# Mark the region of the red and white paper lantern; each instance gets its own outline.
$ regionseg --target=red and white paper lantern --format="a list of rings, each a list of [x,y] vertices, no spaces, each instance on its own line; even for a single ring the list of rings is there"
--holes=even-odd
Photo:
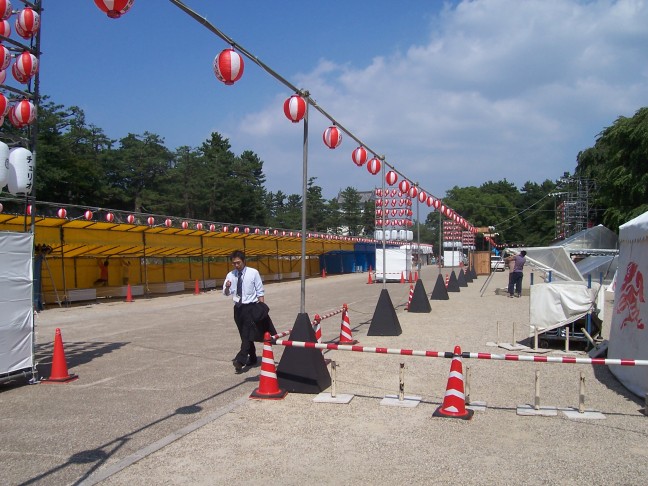
[[[106,212],[105,218],[106,222],[112,223],[114,220],[114,215],[112,212],[108,212],[107,214]]]
[[[67,217],[67,213],[66,209],[62,208],[57,211],[57,216],[62,219],[64,219]]]
[[[9,100],[1,93],[0,94],[0,117],[4,117],[8,112],[10,108]]]
[[[27,51],[25,51],[17,56],[14,63],[16,70],[26,77],[29,78],[34,75],[38,72],[39,63],[38,58],[34,55]]]
[[[165,227],[170,228],[172,227],[172,220],[169,218],[167,218],[164,223]]]
[[[0,44],[0,70],[4,70],[10,65],[12,56],[10,50],[5,47],[4,45]]]
[[[376,157],[373,157],[367,164],[367,169],[372,175],[376,175],[381,169],[381,164],[380,160]]]
[[[0,142],[0,189],[6,185],[7,181],[9,166],[9,156],[10,150],[7,144],[3,142]]]
[[[106,13],[109,18],[115,19],[120,17],[130,10],[135,0],[95,0],[95,3],[99,9]]]
[[[189,225],[187,221],[182,221],[181,225],[182,229],[186,230],[187,228],[188,230]]]
[[[342,139],[342,134],[340,130],[335,126],[331,126],[324,131],[323,136],[323,140],[326,146],[330,148],[330,149],[334,149],[338,147],[341,143]]]
[[[388,171],[385,177],[387,184],[391,186],[392,185],[396,183],[398,179],[398,177],[395,171],[391,170],[389,171]]]
[[[148,216],[147,222],[148,226],[153,227],[155,223],[155,221],[154,217],[150,216],[149,218]]]
[[[130,224],[134,224],[135,222],[135,216],[131,214],[132,215],[128,215],[127,220],[128,223]]]
[[[421,203],[425,203],[427,199],[427,195],[425,191],[421,190],[418,195],[418,198]]]
[[[10,112],[10,120],[14,126],[18,127],[22,127],[27,125],[33,122],[36,117],[36,109],[33,103],[29,100],[22,100],[13,107]]]
[[[244,70],[244,64],[242,56],[233,49],[231,48],[226,48],[213,60],[213,70],[216,77],[226,85],[232,85],[242,77]]]
[[[352,161],[359,167],[365,164],[367,160],[367,152],[365,148],[361,146],[358,146],[352,153]]]
[[[203,224],[199,222],[199,223],[196,224],[196,228],[198,231],[202,231],[203,229]]]
[[[416,198],[418,194],[418,189],[416,186],[412,185],[409,190],[408,192],[408,196],[411,198]]]
[[[306,111],[306,101],[301,96],[297,95],[293,95],[284,101],[284,113],[286,117],[294,123],[297,123],[303,119],[305,115]]]
[[[21,37],[28,39],[32,37],[38,30],[40,25],[40,19],[39,14],[29,7],[27,7],[18,12],[15,23],[16,31]]]
[[[11,28],[10,24],[8,20],[0,20],[0,35],[4,36],[5,37],[10,37],[11,35]]]
[[[5,20],[9,18],[12,14],[13,8],[11,3],[10,0],[0,0],[0,19]]]
[[[404,179],[399,183],[399,189],[403,194],[407,194],[410,188],[410,182]]]
[[[93,212],[89,210],[86,210],[84,213],[84,218],[89,221],[90,220],[92,220],[93,216]]]
[[[216,228],[217,227],[213,224],[210,224],[209,230],[210,232],[214,232]]]

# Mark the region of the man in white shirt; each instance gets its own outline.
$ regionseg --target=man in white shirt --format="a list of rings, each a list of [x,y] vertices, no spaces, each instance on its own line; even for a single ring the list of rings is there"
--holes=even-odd
[[[245,366],[257,364],[256,348],[254,344],[255,326],[253,315],[254,304],[258,302],[264,302],[264,289],[259,272],[255,269],[245,265],[245,253],[240,250],[236,250],[229,256],[234,269],[227,274],[223,287],[223,294],[227,296],[233,295],[234,307],[234,320],[238,328],[241,339],[240,350],[232,362],[236,372],[240,373]]]

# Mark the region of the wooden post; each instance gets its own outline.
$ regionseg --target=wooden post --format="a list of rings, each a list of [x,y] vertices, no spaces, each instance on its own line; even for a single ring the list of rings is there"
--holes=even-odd
[[[539,370],[535,370],[535,392],[534,409],[539,411],[540,407],[540,395],[539,374]]]

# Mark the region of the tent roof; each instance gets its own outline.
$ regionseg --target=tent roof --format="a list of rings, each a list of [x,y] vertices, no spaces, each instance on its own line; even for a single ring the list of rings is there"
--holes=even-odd
[[[648,212],[646,212],[620,226],[620,241],[636,241],[648,238]]]
[[[552,245],[566,248],[569,253],[574,254],[608,254],[618,252],[618,237],[614,232],[602,225],[600,225],[583,230],[563,240]]]
[[[512,252],[516,254],[523,250],[527,251],[526,258],[530,265],[544,271],[552,271],[553,279],[568,281],[584,281],[583,277],[575,265],[565,247],[549,247],[537,247],[508,249]]]
[[[301,237],[247,233],[175,228],[161,225],[150,227],[146,225],[104,222],[81,219],[71,220],[51,217],[35,216],[34,244],[51,246],[53,254],[62,254],[66,257],[105,257],[109,256],[138,257],[176,257],[207,256],[229,256],[234,249],[244,249],[247,256],[301,256]],[[351,239],[341,237],[307,238],[306,255],[318,255],[334,250],[353,250],[355,243]],[[0,213],[0,231],[25,232],[30,230],[31,217],[20,215]]]

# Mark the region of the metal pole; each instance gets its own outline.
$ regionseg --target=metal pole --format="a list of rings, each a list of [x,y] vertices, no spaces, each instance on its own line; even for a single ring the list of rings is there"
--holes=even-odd
[[[578,410],[580,414],[585,412],[585,377],[583,372],[581,370],[580,375],[580,379],[579,384],[580,382],[579,397],[579,406]]]
[[[336,367],[336,362],[332,360],[331,363],[331,397],[334,398],[336,397],[336,371],[337,365]]]
[[[439,252],[438,261],[439,275],[441,275],[442,271],[442,249],[443,251],[442,244],[442,216],[441,212],[438,208],[439,218]]]
[[[381,219],[382,223],[382,231],[383,235],[382,242],[383,256],[382,254],[383,259],[382,266],[383,270],[382,287],[384,291],[386,288],[386,232],[385,228],[386,216],[386,211],[383,205],[383,214]],[[386,165],[383,158],[381,158],[382,162],[382,182],[381,186],[383,201],[385,198],[385,189],[386,175],[385,173],[386,169]]]
[[[535,390],[534,409],[539,411],[540,407],[540,389],[539,374],[539,370],[535,370]]]
[[[420,269],[421,250],[420,247],[420,226],[419,203],[420,201],[417,193],[416,215],[417,221],[417,253],[418,251],[417,260],[417,273]],[[418,183],[417,181],[416,185],[418,188]],[[419,190],[420,192],[420,187]]]
[[[305,287],[306,271],[306,242],[307,230],[306,226],[307,206],[307,174],[308,152],[308,126],[309,104],[307,101],[305,110],[304,121],[303,150],[303,159],[302,202],[302,222],[301,255],[301,290],[300,311],[301,315],[305,313],[305,301],[306,291]],[[309,96],[308,91],[303,93],[303,94],[307,100]]]
[[[404,371],[405,365],[404,363],[400,363],[399,378],[399,401],[403,401],[404,399],[404,387],[405,389],[404,380]]]

